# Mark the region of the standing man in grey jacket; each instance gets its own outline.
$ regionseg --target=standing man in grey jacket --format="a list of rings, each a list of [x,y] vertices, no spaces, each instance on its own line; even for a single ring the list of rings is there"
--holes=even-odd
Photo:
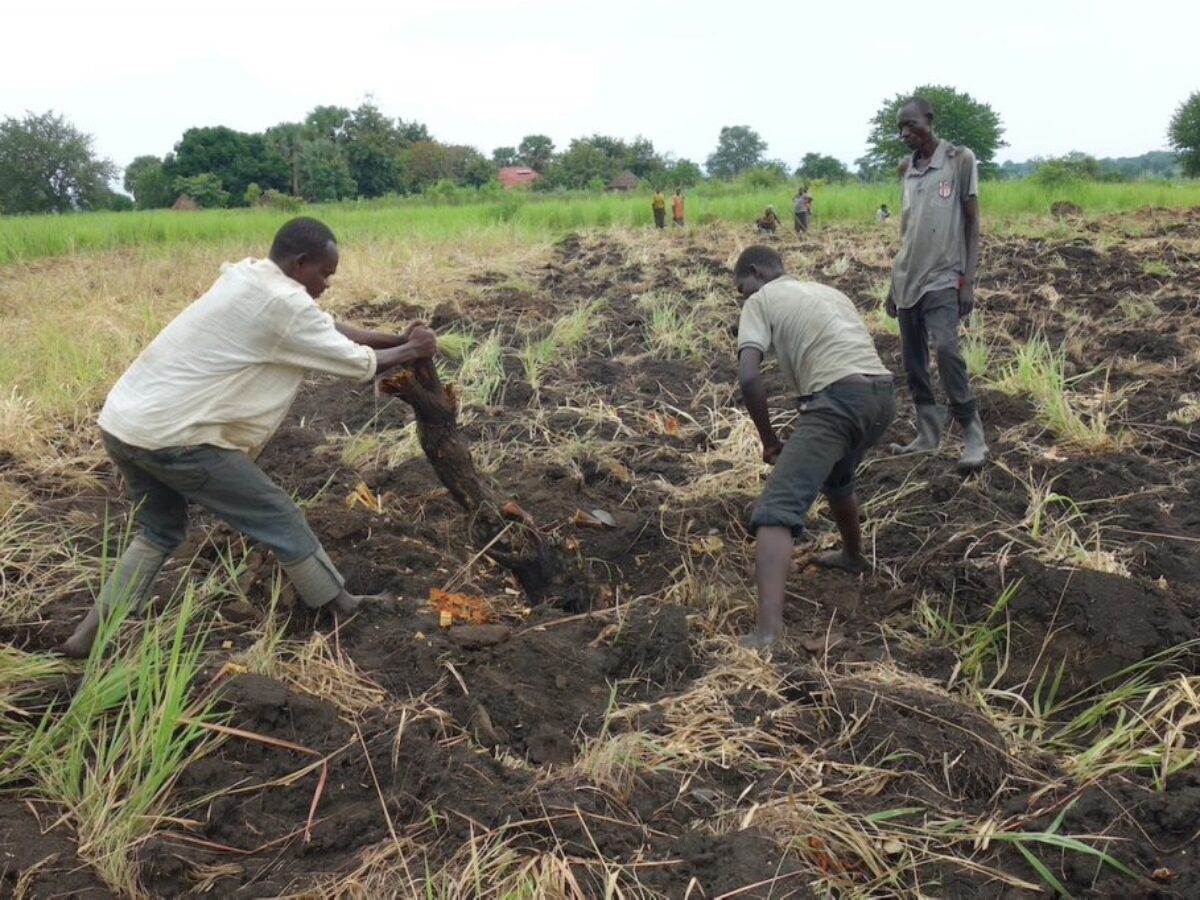
[[[899,136],[912,153],[899,170],[902,184],[901,248],[894,262],[892,284],[886,311],[899,320],[904,368],[916,410],[917,434],[912,442],[892,449],[898,453],[925,453],[937,450],[946,422],[946,409],[936,403],[930,368],[929,345],[932,341],[950,412],[964,430],[964,447],[957,466],[964,472],[982,468],[989,452],[959,342],[959,320],[973,311],[980,228],[977,163],[971,150],[938,138],[934,128],[934,112],[924,98],[913,98],[898,112]]]

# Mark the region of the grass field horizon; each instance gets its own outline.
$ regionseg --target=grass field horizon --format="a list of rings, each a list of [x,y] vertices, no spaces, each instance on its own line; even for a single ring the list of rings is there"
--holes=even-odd
[[[410,236],[443,241],[484,231],[526,239],[551,239],[577,229],[651,226],[648,192],[544,194],[522,192],[489,196],[468,194],[448,201],[421,197],[306,205],[299,212],[260,208],[241,208],[180,212],[168,210],[80,213],[52,216],[0,216],[0,265],[53,256],[134,246],[171,248],[196,243],[263,244],[277,225],[297,214],[315,215],[329,223],[343,242]],[[1111,183],[1075,181],[1052,187],[1022,180],[985,182],[980,186],[984,222],[1003,229],[1025,219],[1049,215],[1052,204],[1063,201],[1074,204],[1090,216],[1147,208],[1176,208],[1200,206],[1200,180]],[[686,192],[688,223],[720,221],[751,224],[770,203],[789,224],[793,182],[768,189],[749,189],[718,183],[706,183]],[[897,214],[900,208],[899,185],[892,183],[821,185],[815,186],[814,228],[835,224],[875,225],[874,214],[882,202]]]

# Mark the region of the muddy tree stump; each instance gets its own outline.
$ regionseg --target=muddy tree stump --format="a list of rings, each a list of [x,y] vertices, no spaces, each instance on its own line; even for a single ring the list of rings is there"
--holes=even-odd
[[[443,385],[431,360],[422,360],[380,380],[380,389],[405,401],[414,411],[420,445],[442,484],[467,515],[472,542],[491,559],[511,571],[532,604],[549,603],[573,613],[589,611],[596,603],[600,591],[588,574],[579,553],[568,549],[559,536],[539,529],[531,516],[514,504],[502,502],[491,485],[482,478],[474,464],[469,444],[457,425],[458,400],[453,388]]]

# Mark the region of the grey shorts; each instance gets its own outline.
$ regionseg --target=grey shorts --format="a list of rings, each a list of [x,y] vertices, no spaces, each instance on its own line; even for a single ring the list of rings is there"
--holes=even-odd
[[[282,564],[289,564],[313,555],[321,546],[293,499],[242,452],[208,445],[174,447],[152,450],[129,445],[102,430],[104,448],[123,476],[141,535],[170,554],[185,539],[188,527],[188,507],[192,502],[202,506],[250,538],[270,548]]]
[[[855,473],[865,454],[881,437],[895,417],[894,385],[891,377],[879,377],[866,384],[834,384],[801,405],[799,421],[779,457],[751,518],[750,529],[753,533],[763,526],[788,527],[797,538],[802,534],[808,513],[819,492],[831,497],[849,496],[855,489]]]

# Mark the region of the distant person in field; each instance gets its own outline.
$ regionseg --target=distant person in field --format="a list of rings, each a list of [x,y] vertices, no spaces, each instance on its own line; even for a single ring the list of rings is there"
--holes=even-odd
[[[685,202],[680,188],[676,188],[672,203],[673,215],[673,226],[682,228],[684,226],[685,212]]]
[[[660,188],[656,189],[652,199],[652,207],[654,218],[656,228],[661,229],[665,228],[666,199]]]
[[[809,192],[809,185],[805,185],[797,191],[793,201],[795,231],[798,235],[807,232],[811,222],[813,198]]]
[[[737,291],[745,298],[738,330],[738,377],[745,404],[762,440],[762,460],[774,466],[749,524],[756,537],[757,625],[742,643],[755,648],[767,647],[782,637],[785,588],[791,569],[794,540],[802,535],[810,506],[823,493],[842,540],[841,549],[816,556],[817,565],[857,573],[869,571],[872,563],[864,556],[855,488],[855,473],[865,453],[878,441],[895,416],[894,379],[880,359],[868,331],[852,302],[837,290],[817,283],[800,281],[786,273],[780,255],[761,245],[748,247],[735,263],[734,280]],[[786,444],[779,440],[772,425],[761,370],[765,354],[773,352],[789,390],[797,400],[800,416]]]
[[[756,229],[761,233],[774,234],[780,225],[780,221],[775,211],[773,206],[769,205],[765,209],[764,214],[756,223]]]
[[[899,320],[904,367],[916,412],[916,436],[909,444],[892,447],[896,453],[929,453],[938,449],[946,422],[946,409],[936,403],[930,368],[929,343],[933,345],[951,416],[964,428],[964,446],[957,465],[962,472],[982,468],[989,452],[959,342],[959,321],[973,310],[980,227],[977,163],[971,150],[938,138],[934,128],[934,111],[924,98],[912,98],[898,113],[899,137],[913,153],[901,164],[902,210],[900,225],[901,248],[894,262],[891,289],[887,299],[887,312]]]
[[[877,223],[882,224],[888,223],[891,217],[891,214],[887,204],[881,204],[876,214]]]
[[[137,523],[137,532],[103,585],[94,606],[61,649],[68,657],[88,656],[103,617],[123,598],[139,609],[149,599],[159,568],[187,536],[189,504],[202,506],[250,538],[271,549],[306,606],[349,614],[367,598],[350,594],[341,575],[289,495],[252,461],[287,414],[307,371],[316,371],[367,383],[386,369],[434,356],[437,340],[429,329],[417,323],[403,336],[370,332],[336,321],[316,304],[339,265],[339,250],[332,231],[312,218],[287,221],[275,236],[268,259],[249,259],[226,265],[212,287],[180,313],[139,355],[109,393],[98,420],[107,453],[124,480]]]

